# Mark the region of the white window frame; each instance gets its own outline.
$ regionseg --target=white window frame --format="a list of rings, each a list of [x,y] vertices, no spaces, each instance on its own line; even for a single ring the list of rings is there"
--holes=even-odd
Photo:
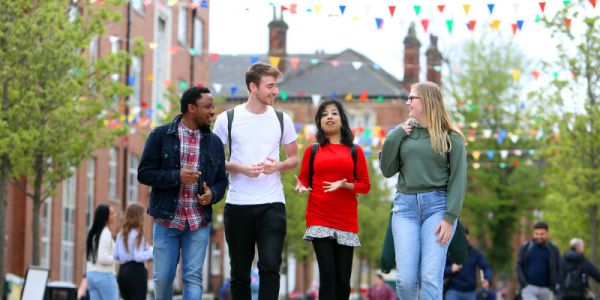
[[[178,21],[177,38],[178,42],[182,45],[186,45],[187,39],[187,27],[188,9],[185,5],[180,5],[178,8]]]
[[[85,210],[86,218],[86,228],[90,228],[92,224],[93,217],[95,206],[94,202],[95,198],[95,169],[96,163],[95,159],[89,159],[87,162],[87,166],[86,179],[87,183],[86,188],[86,206]]]
[[[137,179],[137,174],[138,174],[137,170],[139,163],[139,157],[134,154],[130,154],[129,158],[128,179],[128,203],[133,203],[138,202],[138,195],[139,187]]]
[[[136,12],[143,16],[145,13],[145,9],[144,0],[130,0],[131,2],[132,7],[134,10]]]
[[[198,15],[194,20],[194,42],[193,47],[196,51],[197,55],[199,55],[203,54],[203,40],[204,34],[203,30],[204,28],[204,24],[202,20]]]
[[[113,147],[109,149],[109,176],[108,180],[109,186],[109,200],[112,202],[117,202],[118,200],[117,190],[118,162],[118,153],[117,149]]]
[[[111,45],[111,53],[114,54],[121,50],[121,40],[119,37],[115,36],[109,36],[109,40]],[[112,73],[111,76],[112,80],[117,81],[120,79],[120,74],[118,73]]]
[[[141,92],[142,88],[141,86],[142,80],[141,75],[142,77],[142,65],[143,59],[142,57],[134,56],[133,58],[132,56],[131,75],[135,81],[132,87],[134,93],[130,97],[130,107],[139,107],[141,102]]]
[[[46,268],[50,268],[51,239],[52,211],[52,199],[53,198],[49,197],[44,200],[42,206],[40,219],[41,237],[40,262],[40,266]]]
[[[61,266],[60,279],[61,281],[74,282],[74,268],[75,228],[76,198],[76,171],[75,169],[73,175],[65,180],[63,183],[63,195],[62,193],[63,203],[62,207],[63,213],[62,219],[61,250]]]

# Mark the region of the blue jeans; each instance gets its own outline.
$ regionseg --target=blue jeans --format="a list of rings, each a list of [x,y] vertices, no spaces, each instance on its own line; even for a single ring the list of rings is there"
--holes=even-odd
[[[434,191],[425,193],[409,194],[397,193],[392,210],[392,227],[397,275],[396,284],[397,293],[400,299],[419,299],[419,287],[420,285],[422,299],[442,299],[443,279],[443,274],[449,242],[444,247],[437,240],[438,235],[433,232],[442,219],[446,208],[446,191]],[[453,229],[457,227],[455,221]]]
[[[90,300],[119,300],[118,289],[116,279],[114,273],[104,272],[90,271],[92,272],[86,272],[86,277],[87,285],[90,297]]]
[[[448,290],[445,295],[445,300],[476,300],[477,292],[478,291],[463,292],[455,290]]]
[[[153,243],[154,265],[153,269],[154,291],[156,300],[162,300],[171,299],[173,294],[172,291],[173,282],[180,253],[182,257],[183,289],[183,300],[201,300],[203,291],[202,282],[202,269],[210,236],[210,226],[202,227],[194,231],[190,231],[188,225],[184,231],[167,228],[154,222],[153,229]]]

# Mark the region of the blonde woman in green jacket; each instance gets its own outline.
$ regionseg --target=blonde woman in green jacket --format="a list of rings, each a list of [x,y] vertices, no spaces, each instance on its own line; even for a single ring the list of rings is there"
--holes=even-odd
[[[409,114],[409,119],[390,132],[387,137],[382,149],[380,166],[384,176],[391,177],[398,173],[397,191],[392,210],[392,228],[397,274],[396,285],[397,293],[400,299],[418,299],[420,294],[423,299],[442,299],[443,273],[449,242],[452,238],[461,209],[466,187],[466,162],[465,139],[461,132],[455,129],[445,108],[440,88],[434,82],[415,83],[411,88],[407,103]]]

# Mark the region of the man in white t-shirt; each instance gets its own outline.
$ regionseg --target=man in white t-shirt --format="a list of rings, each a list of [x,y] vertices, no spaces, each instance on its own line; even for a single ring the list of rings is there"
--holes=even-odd
[[[224,213],[225,234],[229,249],[231,272],[231,295],[234,300],[251,300],[250,281],[250,272],[256,246],[258,250],[259,288],[259,300],[278,300],[280,276],[279,272],[282,259],[283,244],[286,233],[286,220],[284,192],[280,172],[294,169],[298,165],[297,137],[291,118],[286,114],[278,115],[272,106],[278,93],[278,78],[282,75],[275,67],[262,63],[256,63],[249,68],[245,75],[247,87],[250,95],[245,103],[235,107],[232,115],[225,112],[218,115],[213,132],[226,144],[230,143],[230,160],[225,163],[230,177],[230,183]],[[284,146],[287,158],[283,161],[279,160],[280,143]],[[228,129],[228,118],[232,116],[231,133]]]

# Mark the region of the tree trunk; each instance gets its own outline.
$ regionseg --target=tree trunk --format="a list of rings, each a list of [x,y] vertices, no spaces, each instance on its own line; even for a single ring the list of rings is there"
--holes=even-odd
[[[34,182],[33,205],[32,214],[33,218],[32,225],[32,261],[33,265],[39,266],[40,262],[39,246],[40,242],[39,226],[40,220],[40,208],[43,200],[42,198],[43,172],[43,163],[44,159],[42,155],[38,154],[35,159],[35,175]]]
[[[0,295],[4,295],[4,282],[5,278],[4,269],[5,239],[6,205],[8,196],[9,174],[10,168],[8,156],[5,155],[0,158],[0,221],[0,287]]]

